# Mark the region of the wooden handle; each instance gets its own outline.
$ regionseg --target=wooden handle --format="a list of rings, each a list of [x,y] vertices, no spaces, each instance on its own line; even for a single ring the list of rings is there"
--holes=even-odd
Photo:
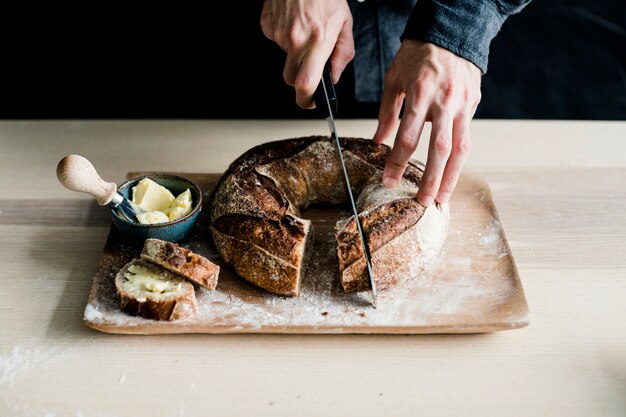
[[[58,180],[62,185],[71,190],[90,194],[96,198],[99,205],[104,206],[110,202],[117,191],[117,185],[103,180],[98,174],[96,170],[90,161],[83,157],[78,155],[68,155],[58,163],[56,172]]]

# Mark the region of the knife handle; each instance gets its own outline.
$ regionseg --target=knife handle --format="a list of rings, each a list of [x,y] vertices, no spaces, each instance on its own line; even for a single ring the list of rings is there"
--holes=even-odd
[[[79,155],[68,155],[58,163],[56,171],[59,182],[69,190],[87,193],[96,198],[99,205],[103,206],[109,204],[117,192],[117,185],[103,180],[98,174],[91,162],[85,158]]]
[[[326,93],[328,96],[328,101],[330,104],[332,116],[335,116],[338,109],[338,101],[334,85],[329,61],[327,61],[324,66],[322,78],[314,94],[314,101],[317,109],[319,109],[323,114],[327,114],[327,109],[326,98],[324,92],[324,84],[326,87]]]

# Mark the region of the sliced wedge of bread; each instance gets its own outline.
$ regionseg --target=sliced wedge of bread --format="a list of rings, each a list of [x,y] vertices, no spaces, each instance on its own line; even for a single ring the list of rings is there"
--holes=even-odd
[[[135,258],[123,267],[116,276],[115,281],[119,304],[122,310],[128,314],[154,320],[178,320],[188,318],[194,315],[197,309],[194,286],[179,276],[164,269],[159,266],[140,258]]]
[[[171,242],[151,238],[146,240],[141,254],[141,258],[158,265],[192,282],[210,290],[214,290],[218,282],[219,266],[202,256],[195,253],[188,249]]]

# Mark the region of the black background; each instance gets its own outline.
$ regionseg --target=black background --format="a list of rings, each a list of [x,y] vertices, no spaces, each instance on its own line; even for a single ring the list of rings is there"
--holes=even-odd
[[[25,5],[0,8],[1,91],[0,96],[0,119],[126,118],[306,118],[318,116],[295,106],[293,90],[282,81],[283,51],[262,36],[259,25],[260,1],[229,2],[179,3],[170,6],[108,3],[75,5]],[[587,1],[535,0],[521,13],[510,18],[492,44],[489,71],[483,79],[483,99],[476,118],[552,119],[626,119],[626,4],[622,1]],[[351,73],[349,67],[340,84],[340,118],[376,117],[378,104],[358,105],[351,100]]]

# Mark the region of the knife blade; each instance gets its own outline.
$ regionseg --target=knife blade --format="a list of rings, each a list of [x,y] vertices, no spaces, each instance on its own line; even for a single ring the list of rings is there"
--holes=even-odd
[[[116,193],[109,204],[112,207],[118,209],[120,213],[124,215],[129,221],[133,222],[137,222],[138,220],[137,216],[140,214],[145,213],[144,209],[128,200],[121,193],[117,192]]]
[[[350,204],[363,248],[366,266],[366,270],[371,289],[372,301],[373,308],[376,308],[376,300],[377,296],[376,287],[371,264],[371,256],[369,248],[357,210],[351,188],[344,160],[341,146],[334,119],[334,114],[336,114],[338,107],[338,102],[332,78],[332,74],[328,62],[325,65],[321,81],[314,95],[316,106],[326,117],[329,129],[337,151],[339,163],[343,176],[346,195]]]

